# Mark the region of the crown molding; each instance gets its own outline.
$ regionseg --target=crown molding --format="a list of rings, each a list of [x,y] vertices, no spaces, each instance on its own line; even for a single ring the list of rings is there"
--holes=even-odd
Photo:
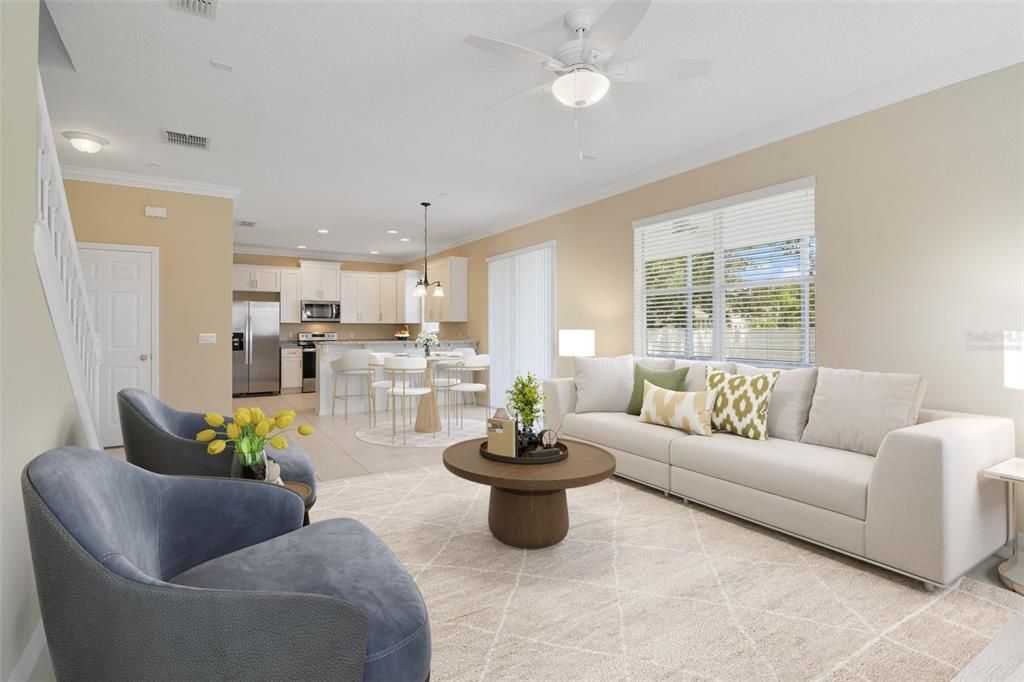
[[[242,188],[216,184],[108,170],[70,165],[60,167],[64,180],[74,180],[139,188],[192,194],[237,200],[242,191]]]
[[[967,80],[1024,62],[1024,44],[1020,34],[1013,37],[844,96],[725,142],[695,151],[667,164],[626,176],[598,187],[577,198],[521,214],[496,226],[479,231],[464,238],[440,244],[431,250],[431,255],[464,245],[577,208],[791,137],[823,127]]]
[[[409,259],[398,257],[390,257],[378,255],[366,255],[326,250],[284,248],[235,243],[232,248],[235,254],[292,257],[299,259],[310,260],[349,261],[369,262],[400,265],[406,263]]]

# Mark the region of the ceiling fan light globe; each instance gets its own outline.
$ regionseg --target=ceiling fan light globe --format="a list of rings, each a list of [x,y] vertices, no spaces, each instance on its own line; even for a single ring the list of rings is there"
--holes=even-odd
[[[587,69],[576,69],[557,78],[552,85],[552,93],[559,102],[568,107],[581,108],[590,106],[598,102],[608,93],[610,86],[610,80],[603,74]]]

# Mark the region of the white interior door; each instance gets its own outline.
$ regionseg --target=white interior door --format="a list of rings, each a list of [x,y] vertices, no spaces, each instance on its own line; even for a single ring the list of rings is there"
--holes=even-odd
[[[104,447],[123,445],[116,399],[117,393],[123,388],[136,388],[157,394],[154,321],[156,317],[156,259],[153,251],[127,247],[84,246],[80,247],[81,263],[102,348],[99,385],[99,403],[100,437]]]

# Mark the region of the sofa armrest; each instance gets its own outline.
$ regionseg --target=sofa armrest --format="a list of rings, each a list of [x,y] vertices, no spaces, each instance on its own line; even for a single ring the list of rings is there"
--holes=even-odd
[[[208,560],[264,541],[302,527],[304,506],[300,497],[284,487],[252,480],[216,478],[161,476],[158,502],[161,567],[165,580]]]
[[[576,404],[576,390],[575,383],[573,378],[544,379],[543,390],[545,402],[544,409],[544,427],[558,432],[561,428],[563,417],[567,414],[574,412]]]
[[[947,584],[970,569],[1005,543],[1008,535],[1006,483],[982,478],[983,470],[1014,455],[1014,425],[1011,419],[983,416],[964,416],[938,419],[893,431],[886,436],[879,449],[869,485],[865,526],[865,552],[867,557],[937,583]]]

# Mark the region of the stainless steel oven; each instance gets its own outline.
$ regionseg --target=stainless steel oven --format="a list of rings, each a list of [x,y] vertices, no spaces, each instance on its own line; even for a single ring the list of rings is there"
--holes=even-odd
[[[337,341],[337,332],[300,332],[298,345],[302,350],[302,393],[308,393],[317,392],[317,367],[319,355],[319,346],[323,341]]]
[[[341,310],[340,303],[335,301],[317,301],[303,300],[301,304],[301,318],[302,322],[340,322],[341,318]]]

